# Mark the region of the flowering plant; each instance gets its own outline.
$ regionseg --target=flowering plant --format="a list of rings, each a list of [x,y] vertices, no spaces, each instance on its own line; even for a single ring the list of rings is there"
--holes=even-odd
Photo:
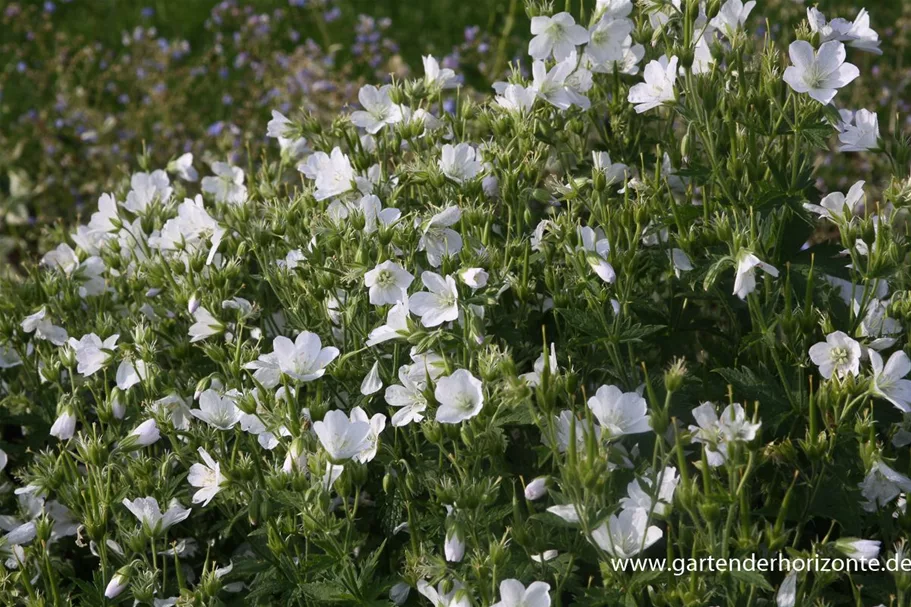
[[[607,1],[583,16],[532,7],[531,80],[516,72],[480,104],[449,85],[453,76],[428,56],[425,77],[362,88],[359,108],[329,124],[275,111],[267,132],[281,147],[253,170],[218,160],[194,183],[180,179],[189,166],[135,174],[21,282],[4,284],[0,336],[5,432],[0,467],[11,476],[4,502],[0,596],[11,603],[259,604],[488,606],[825,604],[852,595],[858,604],[908,600],[908,572],[861,579],[849,573],[648,570],[626,566],[638,557],[845,556],[865,563],[889,555],[904,563],[911,413],[907,209],[911,202],[907,145],[890,133],[848,139],[887,143],[861,152],[887,154],[897,173],[877,200],[859,183],[846,194],[821,192],[814,179],[816,155],[848,131],[834,102],[861,72],[850,60],[879,46],[865,13],[851,26],[811,12],[787,50],[747,35],[753,3]],[[837,227],[837,241],[816,238],[820,223]],[[854,116],[854,129],[868,129],[872,121]]]

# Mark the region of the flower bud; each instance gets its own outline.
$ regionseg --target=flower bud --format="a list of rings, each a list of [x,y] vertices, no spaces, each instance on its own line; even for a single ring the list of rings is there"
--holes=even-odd
[[[124,566],[116,572],[107,585],[104,594],[107,599],[113,599],[120,595],[129,583],[130,571],[130,566]]]
[[[530,501],[534,501],[546,495],[548,478],[543,476],[542,477],[538,477],[533,480],[525,487],[524,494],[526,499]]]

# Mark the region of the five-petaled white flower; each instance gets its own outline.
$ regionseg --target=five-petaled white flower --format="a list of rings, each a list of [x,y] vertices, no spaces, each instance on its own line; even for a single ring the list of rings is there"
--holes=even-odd
[[[481,171],[483,167],[482,162],[477,159],[477,150],[468,143],[463,142],[456,145],[446,144],[442,145],[442,155],[439,161],[439,167],[442,173],[457,183],[462,184],[475,178]]]
[[[860,359],[862,351],[860,344],[842,331],[836,331],[827,335],[825,342],[820,342],[812,346],[809,350],[809,355],[812,361],[819,367],[819,371],[823,378],[829,379],[834,375],[841,379],[849,375],[855,375],[859,374]]]
[[[274,363],[282,373],[295,380],[302,382],[309,382],[319,378],[325,374],[326,368],[340,353],[338,348],[331,346],[323,347],[320,337],[314,333],[306,331],[297,335],[293,343],[289,338],[282,336],[274,337],[272,357],[267,360]],[[259,361],[264,361],[262,356]]]
[[[188,481],[191,486],[198,488],[192,498],[192,503],[202,503],[203,507],[207,505],[221,489],[227,480],[221,473],[219,463],[215,461],[205,449],[199,446],[198,451],[204,463],[194,463],[189,470]]]
[[[324,152],[317,152],[309,156],[306,161],[299,164],[297,168],[307,177],[315,181],[316,190],[314,194],[316,200],[323,200],[340,195],[351,190],[355,185],[356,176],[348,158],[339,148],[335,146],[329,155]]]
[[[471,603],[470,596],[464,588],[462,584],[458,582],[453,582],[450,586],[449,592],[443,592],[444,585],[441,581],[436,589],[424,580],[418,580],[417,587],[418,592],[430,601],[432,607],[470,607]]]
[[[451,275],[443,276],[426,270],[421,276],[422,282],[429,291],[421,291],[410,296],[409,301],[411,312],[420,317],[423,327],[434,327],[443,323],[456,320],[459,314],[458,307],[458,294],[456,282]]]
[[[167,166],[168,171],[175,174],[184,181],[193,182],[198,181],[198,172],[193,166],[193,153],[187,152],[171,162]]]
[[[230,395],[221,395],[213,389],[207,389],[199,395],[199,408],[189,411],[192,415],[219,430],[229,430],[242,420],[243,412],[236,406],[235,399]]]
[[[244,173],[242,169],[224,162],[214,162],[211,167],[215,177],[208,176],[203,178],[201,185],[203,191],[214,194],[216,202],[223,202],[236,205],[243,204],[247,197],[247,190],[244,184]]]
[[[450,227],[459,222],[461,215],[460,209],[455,206],[450,206],[436,214],[428,221],[418,244],[418,250],[426,251],[427,259],[431,266],[436,267],[440,266],[444,257],[457,255],[461,251],[463,244],[460,234]]]
[[[391,100],[390,93],[392,89],[391,85],[385,85],[379,88],[372,85],[365,85],[359,91],[358,98],[364,110],[356,111],[351,114],[351,120],[354,125],[363,128],[370,134],[375,134],[388,124],[394,124],[402,120],[401,108]]]
[[[323,419],[314,423],[313,430],[325,450],[334,461],[348,460],[357,456],[366,450],[373,448],[370,442],[371,424],[366,420],[351,418],[342,411],[333,410],[326,413]]]
[[[636,112],[641,113],[675,100],[675,83],[677,76],[678,60],[676,56],[671,57],[663,56],[656,61],[651,61],[645,66],[644,77],[645,82],[637,84],[630,88],[628,95],[628,101],[633,104]]]
[[[427,407],[427,399],[424,393],[426,386],[424,381],[413,376],[410,365],[404,365],[399,368],[398,375],[401,385],[395,384],[387,387],[384,396],[386,403],[398,409],[392,417],[391,422],[394,427],[402,427],[414,422],[419,422],[423,420],[425,411]]]
[[[414,279],[414,276],[392,260],[387,260],[366,273],[364,277],[365,284],[369,289],[369,300],[372,305],[378,305],[395,304],[402,301],[406,298],[406,291]]]
[[[482,382],[465,369],[458,369],[450,375],[439,379],[435,388],[434,395],[439,404],[436,414],[436,421],[440,423],[455,424],[474,417],[481,411],[484,401]]]
[[[175,524],[183,521],[190,515],[191,510],[182,506],[177,500],[172,500],[167,510],[163,514],[157,500],[153,497],[143,497],[132,500],[124,498],[122,503],[139,521],[145,527],[149,534],[154,536],[165,531]]]
[[[810,97],[824,104],[828,104],[834,97],[838,89],[844,87],[859,76],[860,72],[856,66],[845,62],[846,54],[844,44],[834,40],[822,44],[818,52],[814,52],[812,45],[805,41],[799,40],[791,43],[788,50],[793,65],[786,68],[783,77],[784,81],[790,85],[793,90],[799,93],[808,93]]]
[[[531,32],[534,36],[529,43],[528,52],[533,59],[544,60],[552,55],[557,62],[563,61],[573,53],[578,45],[586,44],[589,40],[589,32],[582,26],[576,23],[571,14],[567,12],[562,12],[552,16],[536,16],[531,19]]]
[[[647,404],[644,398],[636,392],[623,393],[620,389],[615,386],[602,385],[597,391],[595,395],[588,400],[587,404],[598,421],[603,435],[610,439],[615,439],[625,435],[641,433],[650,431],[650,419],[647,413]]]
[[[77,363],[77,371],[85,377],[92,375],[103,368],[112,359],[112,350],[119,338],[119,334],[115,334],[102,341],[95,333],[89,333],[78,340],[69,337],[68,343],[75,351]]]
[[[621,510],[620,515],[612,515],[609,519],[591,532],[592,538],[599,547],[612,556],[619,558],[631,558],[656,543],[664,534],[658,526],[649,526],[649,513],[641,509]]]

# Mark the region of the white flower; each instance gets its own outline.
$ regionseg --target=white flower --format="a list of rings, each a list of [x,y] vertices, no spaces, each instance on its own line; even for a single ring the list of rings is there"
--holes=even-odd
[[[442,155],[439,161],[439,167],[442,173],[457,183],[462,184],[475,178],[481,171],[483,167],[481,161],[477,159],[476,149],[470,144],[462,142],[454,146],[450,144],[444,144],[442,148]]]
[[[836,540],[834,547],[850,558],[861,561],[873,560],[877,559],[880,550],[881,542],[877,541],[854,538],[849,537]]]
[[[189,330],[190,342],[193,343],[203,340],[211,336],[224,332],[225,326],[217,319],[204,307],[199,307],[193,314],[195,323],[190,326]]]
[[[132,444],[142,447],[152,445],[160,439],[160,432],[154,419],[148,419],[137,426],[130,434],[129,439]]]
[[[412,313],[422,318],[422,325],[426,327],[435,327],[445,322],[457,320],[458,316],[458,294],[455,280],[449,275],[443,277],[438,274],[426,270],[421,276],[422,282],[428,290],[413,294],[408,300]]]
[[[592,151],[593,163],[593,169],[603,174],[605,178],[606,185],[608,186],[620,183],[624,183],[629,173],[629,167],[623,163],[613,163],[608,152]]]
[[[483,268],[468,268],[459,271],[458,274],[462,282],[473,289],[478,289],[486,286],[490,275]]]
[[[828,104],[834,97],[838,89],[844,87],[859,76],[859,69],[851,63],[845,63],[846,52],[843,44],[838,41],[825,42],[820,47],[818,53],[814,53],[813,47],[806,41],[799,40],[791,43],[789,47],[789,54],[793,65],[787,67],[782,78],[793,90],[799,93],[808,93],[810,97],[824,104]]]
[[[425,386],[424,382],[411,377],[411,370],[409,366],[405,365],[399,368],[398,376],[401,385],[392,385],[387,388],[384,395],[385,401],[391,406],[400,408],[393,416],[391,422],[394,427],[400,427],[423,420],[427,404],[427,400],[423,393]]]
[[[590,87],[591,73],[587,70],[578,67],[578,59],[574,51],[569,57],[556,64],[548,71],[543,61],[535,61],[532,66],[533,81],[532,87],[539,96],[561,110],[566,110],[575,105],[584,110],[590,109],[590,100],[583,94]],[[576,74],[578,68],[578,76]]]
[[[866,501],[862,505],[867,512],[874,512],[888,504],[903,492],[907,493],[911,492],[911,480],[906,476],[895,471],[880,460],[876,460],[862,483],[858,485]]]
[[[361,394],[367,396],[375,393],[382,388],[383,384],[379,374],[379,361],[377,360],[373,365],[368,373],[362,381],[360,388]]]
[[[537,95],[536,90],[532,87],[527,87],[517,84],[506,84],[498,90],[494,101],[505,110],[524,114],[533,108]]]
[[[355,173],[347,156],[336,146],[328,156],[325,152],[317,152],[308,157],[306,161],[298,165],[298,170],[310,179],[315,180],[316,190],[314,194],[316,200],[323,200],[340,195],[351,190],[354,186],[355,178]]]
[[[554,59],[559,62],[565,59],[576,50],[576,46],[589,42],[589,33],[583,26],[576,24],[574,18],[567,12],[561,12],[552,17],[546,16],[536,16],[531,19],[531,32],[534,36],[529,44],[528,51],[531,57],[538,60],[544,60],[553,55]]]
[[[369,437],[371,430],[371,424],[366,421],[351,419],[342,411],[333,410],[327,412],[323,420],[314,423],[313,429],[324,449],[334,461],[341,461],[351,459],[371,447]]]
[[[171,502],[166,512],[162,513],[158,501],[153,497],[145,497],[131,500],[125,498],[121,501],[126,507],[153,536],[165,531],[175,524],[183,521],[190,515],[191,510],[183,507],[176,499]]]
[[[461,235],[450,227],[459,222],[461,215],[460,209],[455,206],[450,206],[433,216],[427,224],[418,244],[418,250],[426,251],[427,259],[431,266],[436,267],[440,266],[444,257],[457,255],[461,251],[463,244]]]
[[[548,478],[543,476],[534,479],[525,487],[524,492],[525,498],[530,501],[535,501],[546,495]]]
[[[436,414],[436,421],[440,423],[455,424],[474,417],[481,411],[484,401],[482,382],[465,369],[458,369],[449,376],[439,379],[435,387],[434,395],[439,404]]]
[[[408,332],[408,327],[407,320],[409,315],[409,311],[408,298],[396,304],[389,310],[385,324],[372,330],[368,336],[366,345],[371,347],[389,340],[396,339],[401,339],[407,336]]]
[[[627,487],[627,497],[621,498],[620,505],[622,509],[640,509],[658,516],[666,516],[670,509],[675,491],[680,479],[676,467],[666,467],[659,473],[657,497],[654,495],[653,480],[647,476],[632,480]]]
[[[538,563],[542,563],[550,561],[556,558],[559,554],[557,550],[550,549],[552,550],[546,550],[540,554],[530,555],[531,560]]]
[[[567,410],[563,410],[558,416],[554,416],[556,439],[558,449],[562,454],[569,448],[573,423],[575,426],[576,447],[579,449],[584,448],[586,436],[589,432],[594,433],[595,439],[600,439],[601,433],[601,427],[595,424],[588,424],[586,420],[574,417],[571,411]],[[545,442],[543,435],[542,442]]]
[[[188,477],[188,482],[194,487],[198,488],[192,499],[193,503],[202,503],[203,508],[207,505],[221,489],[227,479],[220,473],[220,464],[213,459],[205,449],[199,446],[198,451],[205,464],[196,463],[191,466]]]
[[[635,85],[629,90],[628,101],[633,104],[636,112],[641,113],[675,100],[675,83],[677,75],[678,58],[663,56],[658,60],[649,62],[646,66],[644,72],[644,82]]]
[[[365,284],[369,289],[369,300],[372,305],[382,305],[399,303],[407,297],[406,291],[414,279],[414,276],[392,260],[387,260],[366,273],[364,277]]]
[[[630,38],[633,28],[633,22],[627,19],[614,20],[607,18],[603,18],[592,26],[590,33],[590,41],[585,50],[585,55],[594,65],[601,65],[611,62],[617,62],[622,61],[625,54],[629,48]]]
[[[679,278],[683,272],[690,271],[694,269],[692,262],[686,252],[678,248],[674,248],[669,252],[674,269],[675,275]]]
[[[904,379],[911,371],[911,361],[904,351],[899,350],[892,354],[884,367],[882,356],[874,350],[869,350],[868,353],[873,371],[872,386],[874,393],[888,400],[905,413],[911,413],[911,380]]]
[[[219,430],[225,431],[231,429],[241,420],[243,413],[236,405],[234,399],[230,396],[223,396],[214,390],[208,388],[199,397],[199,408],[189,411],[192,415]]]
[[[432,607],[471,607],[470,597],[460,582],[454,582],[451,586],[451,591],[444,594],[442,581],[435,590],[429,583],[424,580],[419,580],[417,584],[417,591],[431,602]]]
[[[77,420],[75,415],[69,407],[66,407],[58,416],[49,431],[50,435],[55,437],[62,441],[71,439],[74,434]]]
[[[879,145],[879,134],[878,117],[876,113],[865,109],[861,109],[854,113],[848,112],[849,118],[842,113],[843,118],[848,118],[838,125],[839,134],[838,138],[842,145],[838,148],[838,152],[862,152],[876,149]]]
[[[753,440],[761,424],[747,420],[745,411],[740,403],[734,403],[726,407],[719,418],[712,403],[705,402],[691,412],[699,426],[690,426],[689,431],[693,433],[693,442],[704,444],[708,464],[713,468],[724,464],[727,459],[728,442]]]
[[[616,274],[614,269],[607,259],[610,249],[609,241],[604,236],[600,228],[597,231],[587,226],[577,228],[577,232],[580,240],[580,248],[586,252],[586,260],[597,275],[605,282],[609,284],[614,282],[616,278]]]
[[[574,504],[564,504],[547,507],[547,511],[556,516],[569,523],[576,524],[580,522],[581,507]]]
[[[757,256],[750,252],[742,249],[737,260],[737,264],[734,285],[733,294],[743,299],[755,290],[756,284],[755,271],[757,267],[773,277],[777,277],[779,273],[777,269],[769,264],[761,261]]]
[[[558,367],[558,363],[555,350],[555,344],[551,343],[549,357],[546,360],[543,352],[535,361],[532,372],[523,374],[518,377],[523,380],[530,386],[534,388],[540,384],[546,365],[548,370],[551,375],[557,373]]]
[[[271,110],[271,119],[267,125],[267,132],[266,136],[270,138],[280,139],[290,139],[294,137],[295,131],[294,125],[285,115],[275,110]]]
[[[877,33],[871,29],[869,15],[866,9],[861,9],[853,23],[841,18],[835,18],[828,22],[823,14],[813,6],[806,10],[811,31],[819,34],[821,42],[834,41],[846,42],[854,48],[881,55],[883,51],[879,49],[880,41]]]
[[[756,5],[755,0],[752,0],[745,3],[740,0],[727,0],[721,7],[718,14],[710,21],[710,25],[714,28],[718,30],[729,39],[733,38],[735,33],[743,27],[750,13]]]
[[[25,333],[34,333],[37,338],[49,341],[55,345],[60,346],[67,342],[68,336],[66,331],[61,327],[54,325],[45,319],[47,312],[46,307],[42,307],[38,312],[27,317],[22,321],[20,326]]]
[[[7,369],[16,367],[22,364],[22,359],[11,344],[4,344],[0,346],[0,369]]]
[[[110,360],[112,356],[111,350],[115,347],[119,335],[115,334],[102,341],[97,335],[91,333],[83,336],[79,341],[69,337],[68,343],[75,351],[77,363],[77,371],[85,377],[92,375],[104,367]]]
[[[453,525],[446,533],[444,544],[444,557],[447,562],[460,562],[464,556],[465,548],[464,536],[457,526]]]
[[[812,346],[809,350],[809,355],[812,361],[819,367],[819,371],[823,378],[830,379],[834,373],[838,378],[842,379],[848,375],[858,375],[861,353],[861,345],[842,331],[836,331],[827,335],[825,342],[820,342]]]
[[[192,165],[193,161],[193,154],[188,152],[182,155],[167,165],[167,170],[175,174],[181,179],[188,182],[194,182],[198,180],[198,173]]]
[[[208,266],[214,261],[217,250],[226,232],[206,210],[202,196],[198,195],[193,199],[186,198],[177,208],[178,215],[166,221],[159,234],[149,237],[149,245],[163,251],[187,253],[191,254],[204,250],[205,243],[211,243],[206,262]]]
[[[8,463],[8,456],[6,452],[2,449],[0,449],[0,472],[2,472],[6,467]]]
[[[664,535],[660,528],[648,525],[649,513],[640,509],[622,510],[619,515],[612,515],[609,520],[592,531],[592,538],[599,547],[612,556],[619,558],[630,558],[653,545]]]
[[[536,581],[532,583],[526,588],[518,579],[505,579],[499,584],[500,596],[500,601],[492,605],[492,607],[550,607],[551,603],[550,590],[550,585],[544,582]]]
[[[116,374],[116,382],[119,390],[126,391],[146,378],[147,374],[146,362],[139,360],[134,362],[128,359],[124,359],[119,365]]]
[[[428,87],[450,88],[456,85],[454,81],[456,76],[452,69],[445,68],[441,69],[437,60],[431,55],[422,56],[422,60],[425,74],[424,81]]]
[[[150,204],[156,201],[163,203],[169,200],[173,192],[167,174],[161,170],[156,170],[151,173],[140,172],[134,173],[131,177],[131,190],[128,194],[124,206],[128,210],[137,214],[144,214]]]
[[[244,184],[244,173],[242,169],[223,162],[214,162],[211,168],[216,177],[203,177],[201,185],[203,191],[214,195],[216,202],[223,202],[236,205],[243,204],[247,197],[247,190]]]
[[[863,213],[865,201],[864,181],[857,181],[849,190],[847,195],[837,192],[831,192],[822,199],[819,205],[804,203],[804,208],[822,217],[837,223],[851,220],[855,216]]]
[[[351,409],[350,418],[351,422],[365,422],[369,424],[369,428],[365,448],[355,456],[356,460],[362,463],[371,462],[376,455],[379,441],[379,436],[385,428],[386,422],[386,416],[380,413],[375,414],[368,419],[367,413],[360,407],[355,407]]]
[[[797,596],[797,583],[798,579],[796,570],[791,570],[782,583],[776,595],[776,607],[795,607]]]
[[[370,134],[375,134],[388,124],[393,124],[402,121],[402,115],[400,107],[392,101],[390,97],[391,85],[385,85],[378,89],[372,85],[365,85],[359,91],[358,98],[364,110],[356,111],[351,114],[351,120],[354,125],[363,128]]]
[[[642,396],[635,392],[624,393],[615,386],[602,385],[597,391],[595,395],[588,400],[587,404],[598,421],[602,431],[611,439],[615,439],[625,435],[647,432],[651,430],[646,401]]]
[[[282,373],[293,379],[302,382],[308,382],[322,377],[325,373],[325,367],[333,361],[340,353],[338,349],[332,346],[322,347],[321,339],[317,334],[305,331],[297,335],[294,342],[283,336],[276,337],[273,341],[273,349],[274,359]]]

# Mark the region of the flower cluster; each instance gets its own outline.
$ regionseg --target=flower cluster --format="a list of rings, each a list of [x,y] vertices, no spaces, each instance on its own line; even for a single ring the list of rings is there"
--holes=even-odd
[[[358,103],[328,124],[278,106],[260,134],[273,144],[259,163],[242,165],[227,156],[180,155],[160,169],[140,171],[99,198],[97,209],[50,250],[24,280],[3,284],[0,356],[3,414],[11,430],[0,442],[0,469],[9,476],[2,498],[3,602],[182,604],[375,604],[459,606],[802,604],[833,603],[847,595],[867,605],[907,596],[911,580],[904,571],[861,585],[850,573],[672,572],[626,567],[627,560],[648,557],[846,556],[861,561],[907,557],[911,385],[908,211],[911,195],[906,163],[876,197],[866,175],[845,193],[816,187],[816,158],[835,140],[900,166],[900,137],[884,132],[872,143],[868,113],[841,114],[834,104],[860,72],[847,55],[877,49],[866,12],[850,26],[812,13],[789,46],[750,36],[753,3],[599,1],[586,18],[530,4],[530,78],[517,68],[482,101],[460,94],[457,72],[426,55],[421,76],[360,87]],[[822,226],[835,227],[835,238],[817,238]]]

